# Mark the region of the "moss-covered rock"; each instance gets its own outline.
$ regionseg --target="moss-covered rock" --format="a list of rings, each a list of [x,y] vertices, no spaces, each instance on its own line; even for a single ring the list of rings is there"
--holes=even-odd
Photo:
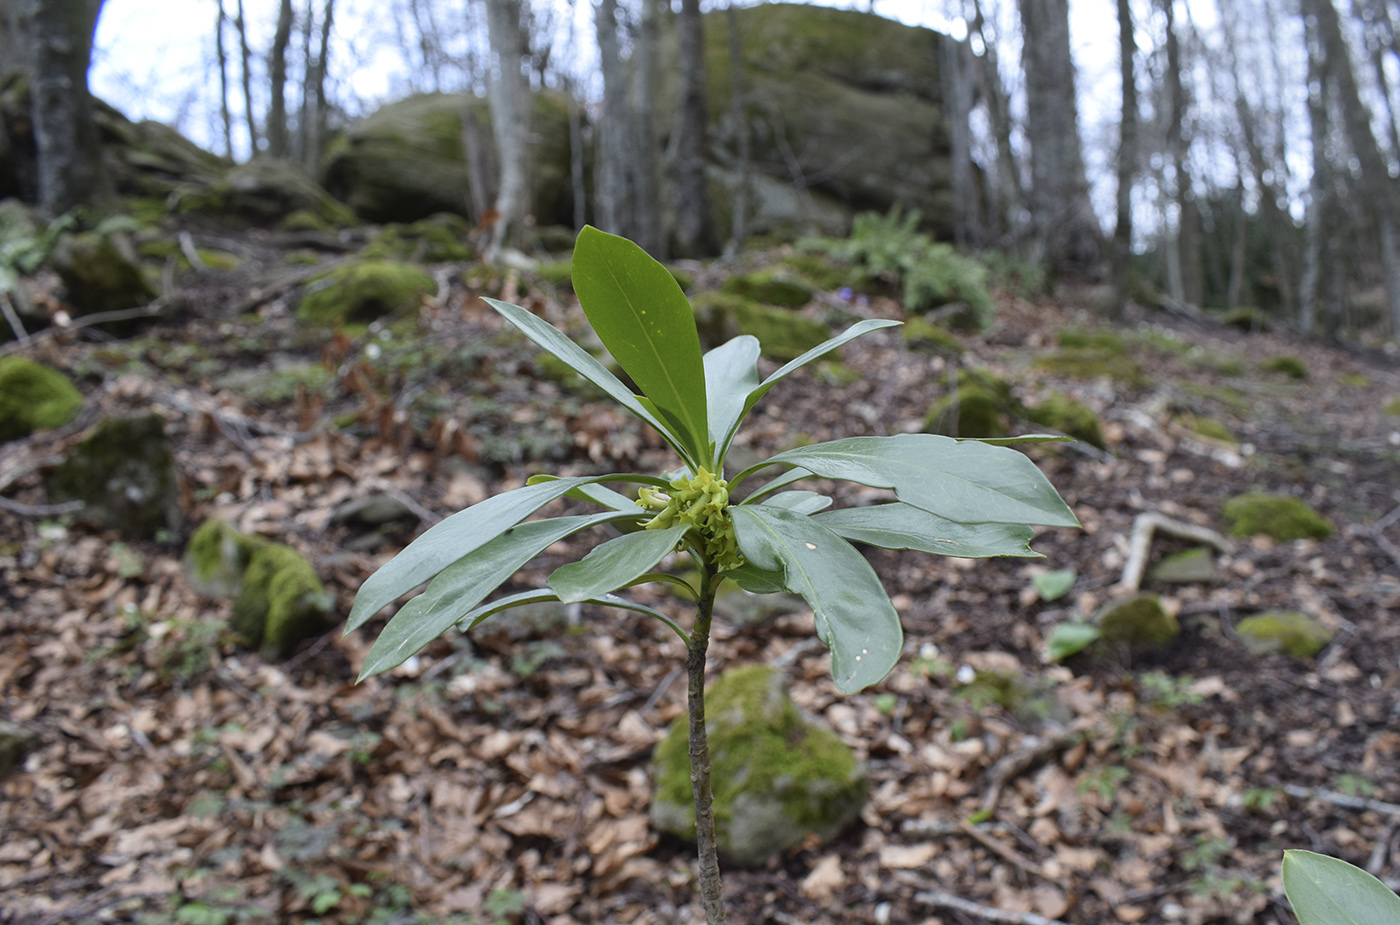
[[[826,842],[855,820],[867,796],[867,777],[858,759],[835,734],[801,713],[789,697],[781,674],[768,666],[746,666],[726,671],[707,691],[706,706],[717,840],[721,854],[734,865],[757,866],[813,839]],[[655,751],[656,792],[651,809],[652,822],[658,829],[695,840],[694,806],[691,788],[687,717],[681,716]]]
[[[1157,596],[1153,594],[1138,594],[1124,600],[1108,604],[1095,615],[1092,622],[1098,627],[1101,642],[1111,646],[1125,646],[1137,650],[1159,649],[1171,643],[1181,631],[1176,617],[1163,608]]]
[[[83,401],[82,395],[64,373],[19,356],[0,356],[0,442],[18,439],[39,430],[61,427],[74,419]]]
[[[260,226],[272,226],[299,214],[304,217],[298,220],[304,224],[306,215],[313,216],[328,228],[352,226],[357,220],[355,213],[343,203],[337,201],[311,177],[295,164],[282,159],[259,157],[229,169],[218,181],[179,199],[179,209],[184,212],[212,213],[236,218]]]
[[[1087,405],[1056,392],[1039,404],[1027,410],[1026,417],[1033,422],[1102,449],[1107,448],[1098,417]]]
[[[1257,654],[1280,652],[1296,658],[1310,658],[1316,655],[1332,642],[1333,634],[1329,629],[1311,616],[1295,611],[1272,611],[1254,615],[1240,621],[1236,628],[1236,634],[1251,651]]]
[[[209,518],[197,529],[188,542],[184,559],[185,568],[192,585],[198,593],[209,598],[237,598],[242,591],[244,574],[255,552],[269,542],[260,537],[243,534],[220,518]]]
[[[62,502],[77,500],[85,503],[76,518],[99,527],[115,530],[133,539],[154,539],[166,532],[177,532],[182,521],[176,468],[162,417],[153,411],[140,414],[108,417],[99,422],[49,477],[48,490],[51,501]]]
[[[1208,547],[1195,547],[1165,557],[1153,567],[1150,576],[1153,581],[1172,584],[1204,583],[1213,581],[1215,577],[1215,569],[1213,551]]]
[[[50,263],[63,282],[67,296],[67,303],[77,315],[129,309],[149,304],[159,293],[144,273],[133,248],[123,234],[99,235],[93,231],[79,234],[62,236],[50,256]]]
[[[418,263],[464,262],[472,259],[475,253],[468,240],[471,230],[469,223],[463,217],[449,213],[438,213],[408,224],[394,223],[386,225],[363,252],[364,256],[380,259],[402,260]]]
[[[314,280],[303,295],[296,315],[305,322],[328,326],[371,322],[396,311],[417,308],[422,297],[435,291],[435,284],[431,277],[412,264],[386,260],[367,260],[339,267]]]
[[[1063,329],[1056,334],[1057,343],[1063,348],[1076,349],[1091,349],[1120,355],[1125,353],[1125,346],[1122,337],[1115,333],[1106,331]]]
[[[732,276],[725,280],[721,290],[761,303],[786,308],[799,308],[808,304],[813,296],[813,291],[809,286],[786,277],[783,273],[768,270],[754,273]]]
[[[864,274],[848,261],[842,261],[824,252],[813,250],[804,250],[784,257],[780,262],[789,270],[815,289],[830,292],[846,287],[855,287],[864,282]]]
[[[701,340],[706,349],[713,348],[741,334],[748,334],[759,338],[763,355],[781,362],[788,362],[830,338],[830,330],[819,322],[790,310],[764,305],[733,293],[707,291],[698,294],[691,299]]]
[[[1009,432],[1004,406],[991,391],[976,385],[960,387],[956,395],[947,395],[934,401],[926,414],[924,428],[925,432],[965,438],[995,438],[1008,436]]]
[[[1396,397],[1390,401],[1384,406],[1383,411],[1385,414],[1390,415],[1400,416],[1400,397]]]
[[[233,606],[232,627],[249,647],[256,648],[269,660],[289,657],[303,640],[319,635],[327,628],[333,601],[325,591],[312,566],[299,552],[284,544],[268,543],[253,551],[242,577],[242,588]]]
[[[1152,383],[1140,364],[1131,358],[1115,352],[1098,348],[1064,348],[1039,357],[1035,362],[1036,366],[1049,372],[1077,379],[1093,379],[1105,377],[1132,387],[1145,388]]]
[[[1228,500],[1224,508],[1224,515],[1229,522],[1229,534],[1236,536],[1264,535],[1280,541],[1310,538],[1324,541],[1334,530],[1332,523],[1318,514],[1302,501],[1292,496],[1264,493],[1248,493]]]
[[[1255,307],[1241,306],[1230,311],[1223,315],[1220,320],[1222,324],[1235,328],[1245,333],[1268,332],[1273,326],[1272,319],[1263,311]]]
[[[1181,423],[1199,436],[1212,440],[1235,444],[1239,442],[1233,432],[1223,423],[1213,418],[1203,417],[1192,414],[1184,414],[1179,417]]]
[[[1296,380],[1305,380],[1308,376],[1308,371],[1305,363],[1297,355],[1287,354],[1269,358],[1261,363],[1261,368],[1267,372],[1278,373]]]
[[[946,355],[957,355],[962,353],[963,346],[956,336],[946,329],[921,317],[914,316],[908,318],[900,328],[900,333],[908,347],[917,350],[923,350]]]

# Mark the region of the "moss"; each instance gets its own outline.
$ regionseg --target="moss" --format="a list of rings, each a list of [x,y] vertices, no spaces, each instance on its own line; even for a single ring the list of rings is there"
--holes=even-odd
[[[808,304],[813,296],[812,288],[787,278],[782,273],[769,271],[728,277],[723,284],[722,291],[735,294],[754,301],[785,308],[799,308]]]
[[[821,323],[789,310],[763,305],[732,293],[709,291],[697,294],[692,300],[701,339],[708,350],[741,334],[748,334],[758,338],[765,356],[781,362],[788,362],[830,338],[830,330]]]
[[[1261,368],[1267,372],[1279,373],[1293,379],[1300,380],[1306,379],[1308,375],[1307,367],[1300,357],[1291,354],[1272,357],[1261,363]]]
[[[1230,521],[1229,534],[1236,536],[1266,535],[1280,541],[1308,538],[1324,540],[1330,536],[1334,529],[1333,525],[1300,500],[1292,496],[1262,493],[1250,493],[1230,499],[1224,507],[1224,516]]]
[[[562,259],[543,261],[539,263],[535,271],[536,275],[546,283],[556,288],[572,288],[572,258],[567,256]]]
[[[1121,355],[1125,353],[1125,347],[1122,338],[1112,332],[1098,331],[1087,331],[1072,329],[1063,329],[1057,333],[1057,342],[1062,348],[1079,349],[1091,349]]]
[[[82,396],[66,375],[61,372],[19,356],[0,357],[0,442],[12,440],[27,436],[37,430],[54,429],[72,421],[83,402]]]
[[[1157,596],[1152,594],[1139,594],[1120,602],[1109,604],[1095,615],[1094,622],[1099,627],[1101,641],[1111,646],[1124,645],[1134,649],[1152,649],[1164,647],[1176,638],[1180,630],[1177,619],[1163,608]]]
[[[1180,416],[1180,422],[1196,434],[1209,439],[1234,444],[1239,442],[1236,436],[1222,423],[1212,418],[1202,417],[1190,414]]]
[[[1056,393],[1025,413],[1029,420],[1104,450],[1106,445],[1097,415],[1087,406],[1066,396]]]
[[[794,254],[784,257],[782,263],[815,289],[825,291],[834,291],[847,286],[854,287],[864,282],[864,275],[852,265],[823,253],[814,251]]]
[[[928,350],[937,353],[958,355],[962,352],[962,345],[955,335],[944,328],[923,318],[915,316],[907,319],[901,327],[900,332],[906,343],[912,349]]]
[[[1383,409],[1383,413],[1389,415],[1400,416],[1400,397],[1396,397],[1387,403]]]
[[[1125,356],[1097,348],[1066,348],[1039,357],[1035,362],[1036,366],[1049,372],[1078,379],[1093,379],[1105,377],[1132,387],[1143,388],[1150,386],[1151,381],[1141,366],[1135,361]]]
[[[1249,649],[1256,653],[1279,651],[1296,658],[1310,658],[1316,655],[1332,642],[1333,635],[1331,631],[1315,619],[1303,613],[1291,611],[1272,611],[1258,614],[1240,621],[1236,628],[1236,634]]]
[[[326,218],[312,209],[300,208],[291,212],[280,221],[279,228],[284,231],[291,232],[304,232],[308,231],[329,234],[335,234],[336,228]]]
[[[194,587],[203,596],[213,598],[236,598],[242,589],[243,576],[254,553],[268,542],[262,538],[241,533],[221,518],[209,518],[191,536],[186,548],[185,564]]]
[[[855,756],[834,733],[805,719],[787,694],[781,674],[766,666],[745,666],[727,671],[705,694],[717,837],[722,852],[732,863],[757,865],[812,838],[827,839],[839,833],[856,815],[868,792],[864,772]],[[657,790],[652,817],[667,830],[694,838],[694,810],[690,784],[687,717],[681,716],[656,749]]]
[[[1186,362],[1194,369],[1215,373],[1225,376],[1236,377],[1244,375],[1246,370],[1244,363],[1237,358],[1197,346],[1192,346],[1185,353]]]
[[[78,315],[127,309],[147,304],[158,295],[156,288],[145,276],[133,253],[121,246],[119,238],[90,232],[61,238],[50,259],[67,292],[69,304]]]
[[[132,538],[153,539],[179,528],[182,519],[174,460],[161,416],[153,411],[135,415],[107,417],[98,423],[53,472],[48,481],[49,496],[56,502],[79,500],[85,503],[77,518],[102,528],[114,529]]]
[[[1151,578],[1155,581],[1172,584],[1179,584],[1209,582],[1214,580],[1215,570],[1212,549],[1202,546],[1182,551],[1165,557],[1152,569]]]
[[[1252,307],[1243,306],[1232,310],[1221,317],[1221,323],[1246,333],[1267,332],[1272,328],[1272,321],[1262,310]]]
[[[290,363],[270,371],[259,369],[237,369],[214,380],[214,387],[231,391],[246,399],[266,405],[275,406],[285,404],[295,399],[300,390],[304,390],[311,395],[327,393],[335,378],[320,362]]]
[[[297,311],[298,318],[308,323],[331,326],[349,323],[368,323],[394,312],[408,308],[416,308],[421,297],[434,291],[435,285],[430,276],[411,264],[385,260],[370,260],[343,266],[333,270],[316,280],[303,296]]]
[[[1364,375],[1352,373],[1339,375],[1338,382],[1342,385],[1351,389],[1365,389],[1370,387],[1372,383],[1370,379]]]
[[[955,404],[953,396],[944,396],[933,403],[926,414],[924,426],[925,432],[965,438],[991,438],[1007,436],[1009,432],[1004,414],[1004,404],[991,392],[978,386],[959,387],[956,399],[956,422],[953,418]]]
[[[285,545],[269,543],[253,552],[243,576],[243,587],[233,606],[232,626],[249,647],[257,648],[267,660],[290,656],[299,642],[323,632],[327,623],[331,602],[309,562],[297,551]]]

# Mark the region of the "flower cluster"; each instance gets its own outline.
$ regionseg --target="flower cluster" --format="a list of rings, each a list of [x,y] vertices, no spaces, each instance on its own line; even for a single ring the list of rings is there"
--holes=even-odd
[[[705,556],[723,572],[744,564],[738,549],[732,519],[728,511],[728,483],[702,467],[693,478],[681,477],[670,482],[671,492],[645,487],[640,489],[637,504],[655,515],[642,525],[647,529],[666,529],[677,523],[685,523],[695,527],[703,541]]]

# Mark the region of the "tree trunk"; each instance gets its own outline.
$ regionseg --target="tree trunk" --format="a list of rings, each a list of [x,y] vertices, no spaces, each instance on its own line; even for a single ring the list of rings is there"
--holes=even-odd
[[[313,115],[309,122],[308,140],[305,155],[305,163],[308,171],[314,172],[319,168],[322,150],[328,129],[328,117],[325,87],[328,70],[329,39],[332,29],[334,10],[334,0],[325,0],[318,39],[318,50],[315,58],[314,73],[310,81],[312,98]]]
[[[745,113],[744,71],[737,13],[734,3],[730,0],[725,9],[731,79],[731,118],[734,125],[739,183],[733,200],[730,239],[725,249],[726,256],[732,257],[738,253],[746,237],[752,166],[748,122]]]
[[[1172,193],[1177,209],[1176,233],[1168,239],[1171,295],[1178,301],[1197,306],[1203,301],[1198,228],[1199,219],[1189,162],[1190,139],[1186,127],[1187,102],[1181,75],[1181,55],[1174,14],[1176,0],[1159,0],[1164,15],[1166,32],[1166,63],[1165,88],[1168,97],[1167,108],[1166,142],[1173,169]]]
[[[1031,214],[1037,250],[1052,270],[1090,271],[1098,262],[1102,235],[1089,198],[1089,188],[1080,145],[1073,63],[1071,53],[1067,0],[1018,0],[1024,35],[1023,63],[1027,90],[1027,116],[1026,131],[1031,153]]]
[[[516,0],[485,0],[489,40],[498,60],[489,83],[488,101],[490,105],[499,166],[499,184],[494,208],[497,213],[488,255],[493,257],[506,243],[519,243],[529,206],[529,182],[528,141],[531,102],[528,82],[522,68],[526,49],[522,29],[521,7]]]
[[[633,233],[629,177],[631,171],[630,156],[635,151],[630,130],[630,109],[618,34],[617,0],[600,0],[595,7],[595,32],[600,54],[600,68],[603,84],[602,110],[598,125],[597,162],[595,176],[595,220],[599,228],[610,233],[630,237]]]
[[[14,72],[28,73],[31,69],[31,51],[26,12],[27,0],[0,0],[0,79]]]
[[[220,104],[221,122],[225,152],[228,157],[233,158],[232,125],[232,118],[229,102],[228,69],[227,53],[224,41],[225,26],[228,18],[223,5],[223,0],[219,0],[216,27],[216,53],[219,70]]]
[[[291,0],[281,0],[276,28],[269,56],[269,73],[270,95],[269,108],[265,128],[268,145],[268,154],[275,158],[286,158],[289,152],[288,124],[285,91],[287,72],[286,54],[290,40],[294,16]]]
[[[715,254],[717,248],[706,178],[707,112],[703,28],[699,0],[682,0],[677,24],[680,101],[674,138],[672,167],[676,221],[676,244],[682,256],[703,256]]]
[[[251,67],[251,50],[247,34],[246,20],[243,0],[238,0],[236,25],[240,44],[241,62],[241,80],[244,99],[244,113],[248,131],[250,156],[257,155],[260,145],[260,135],[254,113],[255,109],[252,92]]]
[[[1130,1],[1116,0],[1119,31],[1121,98],[1120,133],[1116,170],[1117,185],[1116,198],[1116,217],[1113,241],[1111,276],[1112,292],[1112,315],[1121,319],[1127,307],[1133,229],[1132,214],[1132,193],[1138,157],[1138,108],[1135,65],[1136,47]]]
[[[969,25],[969,38],[975,37],[982,46],[982,53],[977,56],[981,71],[981,85],[996,146],[996,161],[995,182],[989,186],[996,191],[996,202],[989,202],[988,212],[999,217],[1001,229],[1011,250],[1019,251],[1025,241],[1025,196],[1017,160],[1012,143],[1012,122],[1009,103],[1000,73],[996,45],[996,37],[988,29],[979,0],[972,0],[973,17]]]
[[[953,194],[955,207],[954,224],[955,243],[963,247],[982,244],[981,218],[978,192],[973,170],[971,124],[973,101],[972,53],[968,43],[944,37],[939,42],[941,57],[939,69],[944,100],[944,123],[949,135]]]
[[[666,259],[666,240],[663,231],[658,175],[654,96],[658,24],[657,17],[658,0],[641,0],[639,26],[634,53],[632,123],[635,173],[633,178],[635,213],[636,243],[657,259]]]
[[[40,210],[52,219],[82,204],[105,210],[114,194],[102,163],[99,134],[93,118],[87,80],[93,36],[102,0],[33,0],[29,31],[31,44],[33,119],[37,151]]]

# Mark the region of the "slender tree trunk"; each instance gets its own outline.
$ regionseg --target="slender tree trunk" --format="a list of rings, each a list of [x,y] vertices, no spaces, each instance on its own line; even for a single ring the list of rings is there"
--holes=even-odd
[[[493,201],[494,179],[483,137],[484,132],[472,106],[468,102],[463,111],[463,144],[468,176],[470,217],[479,224],[484,224]]]
[[[1299,326],[1305,334],[1311,334],[1318,325],[1320,301],[1335,291],[1327,282],[1339,274],[1339,268],[1329,258],[1336,252],[1326,244],[1334,214],[1332,168],[1326,140],[1330,134],[1331,63],[1314,27],[1307,36],[1309,94],[1308,106],[1312,139],[1312,170],[1306,216],[1304,257],[1299,296]],[[1340,312],[1340,306],[1331,304],[1329,297],[1321,314],[1330,319]]]
[[[1198,229],[1199,219],[1189,162],[1190,139],[1187,133],[1187,100],[1183,84],[1180,45],[1175,19],[1175,0],[1159,0],[1165,18],[1167,63],[1164,87],[1168,95],[1167,146],[1173,169],[1173,195],[1177,208],[1176,232],[1169,240],[1169,261],[1174,270],[1171,280],[1172,295],[1179,301],[1198,306],[1203,302]]]
[[[1138,108],[1135,61],[1136,47],[1130,0],[1116,0],[1119,31],[1120,73],[1121,86],[1120,133],[1117,161],[1116,219],[1113,240],[1111,275],[1113,300],[1112,315],[1121,319],[1127,307],[1133,230],[1132,193],[1138,158]]]
[[[748,122],[745,111],[744,71],[738,20],[736,9],[732,0],[725,7],[731,82],[731,117],[736,135],[737,161],[739,180],[732,207],[732,218],[729,242],[724,250],[729,258],[737,254],[746,238],[752,166]]]
[[[701,593],[687,654],[689,741],[692,791],[695,805],[701,898],[707,925],[725,925],[726,916],[718,857],[712,796],[710,759],[707,738],[704,694],[706,659],[718,580],[711,576],[709,564],[701,563]]]
[[[520,240],[529,206],[529,181],[528,140],[531,101],[528,82],[522,70],[525,53],[520,4],[514,0],[485,0],[489,38],[497,59],[497,66],[490,81],[488,99],[490,104],[499,165],[499,185],[494,208],[497,214],[489,254],[497,253],[503,246]]]
[[[988,29],[979,0],[972,0],[973,15],[969,28],[970,37],[975,36],[983,49],[977,60],[981,66],[981,82],[996,147],[996,181],[993,185],[996,190],[999,208],[990,209],[1000,217],[1000,223],[1012,250],[1019,251],[1024,244],[1025,230],[1022,216],[1026,213],[1025,196],[1018,163],[1012,143],[1012,122],[1009,103],[1001,77],[996,49],[996,36]]]
[[[229,158],[233,158],[232,125],[232,118],[229,102],[228,69],[227,53],[224,41],[224,34],[227,17],[223,4],[223,0],[219,0],[216,27],[216,55],[218,60],[219,74],[221,120],[225,152]]]
[[[633,60],[633,108],[631,116],[635,174],[633,178],[635,213],[636,243],[657,259],[665,259],[667,249],[662,220],[658,174],[654,92],[656,74],[657,20],[658,0],[641,0],[639,24]]]
[[[311,87],[314,115],[310,122],[307,149],[305,153],[307,170],[314,172],[320,167],[321,155],[329,124],[325,89],[328,70],[329,39],[332,29],[334,10],[334,0],[325,0],[323,8]]]
[[[310,125],[314,118],[313,84],[315,64],[313,40],[314,19],[313,0],[305,0],[301,25],[302,74],[295,140],[292,146],[292,153],[297,162],[310,171],[307,155],[310,144]]]
[[[240,44],[241,62],[241,78],[244,101],[244,111],[249,137],[249,146],[250,156],[256,155],[260,147],[260,135],[254,113],[255,107],[252,92],[251,63],[252,55],[247,33],[246,20],[243,0],[238,0],[236,25]]]
[[[94,32],[102,0],[33,0],[29,32],[31,42],[33,119],[37,151],[40,211],[53,218],[83,204],[101,210],[109,206],[113,192],[102,161],[99,134],[93,118],[87,78]]]
[[[631,201],[629,192],[630,156],[634,150],[630,128],[630,110],[618,35],[617,0],[600,0],[595,6],[595,32],[600,54],[600,68],[603,84],[602,112],[597,128],[598,140],[595,188],[595,219],[602,230],[627,237],[633,236]]]
[[[31,70],[31,49],[26,8],[28,0],[8,0],[0,3],[0,78],[17,71],[27,73]]]
[[[1067,0],[1018,0],[1025,40],[1023,59],[1027,91],[1027,135],[1032,153],[1031,213],[1038,251],[1053,270],[1092,270],[1099,260],[1102,233],[1089,200],[1089,189],[1080,143]]]
[[[1245,209],[1245,192],[1242,173],[1240,173],[1234,198],[1235,212],[1234,218],[1235,222],[1229,275],[1226,293],[1226,310],[1230,311],[1240,306],[1246,271],[1248,235],[1248,216]]]
[[[587,221],[587,201],[582,110],[578,98],[577,89],[572,80],[566,82],[566,91],[569,95],[568,110],[571,184],[573,200],[573,227],[577,230],[583,228]]]
[[[285,158],[289,152],[288,121],[285,91],[287,72],[286,54],[290,40],[294,17],[291,0],[281,0],[276,28],[269,56],[269,79],[270,89],[269,108],[265,127],[268,144],[268,154],[275,158]]]
[[[944,37],[939,42],[941,54],[939,65],[944,105],[944,121],[950,143],[952,182],[955,207],[954,226],[955,243],[960,246],[979,245],[982,237],[979,198],[973,172],[971,122],[973,105],[972,56],[969,43]]]
[[[707,112],[703,28],[699,0],[682,0],[677,23],[680,94],[672,167],[676,216],[676,245],[682,256],[713,255],[717,249],[706,176],[707,132]]]

